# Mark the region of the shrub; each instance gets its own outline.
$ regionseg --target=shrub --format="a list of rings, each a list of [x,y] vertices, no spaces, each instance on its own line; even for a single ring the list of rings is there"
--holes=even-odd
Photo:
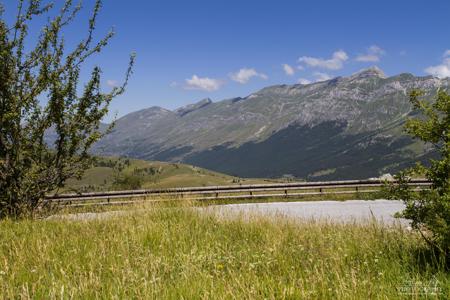
[[[406,132],[414,137],[432,145],[439,155],[438,159],[431,160],[429,167],[419,164],[415,167],[399,173],[396,177],[399,183],[390,185],[390,198],[403,200],[407,207],[400,215],[410,220],[413,228],[417,229],[432,247],[438,249],[448,257],[450,250],[450,95],[439,89],[434,102],[431,103],[422,99],[422,93],[418,91],[411,92],[410,99],[416,110],[421,113],[417,118],[408,120],[405,126]],[[430,189],[419,192],[412,191],[407,184],[414,174],[423,174],[432,184]]]

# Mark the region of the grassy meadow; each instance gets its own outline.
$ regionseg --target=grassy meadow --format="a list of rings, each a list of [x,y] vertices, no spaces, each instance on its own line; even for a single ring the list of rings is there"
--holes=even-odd
[[[232,176],[181,163],[172,163],[108,157],[97,157],[95,162],[85,173],[81,179],[72,179],[68,181],[62,192],[74,191],[79,192],[118,190],[144,188],[163,188],[180,187],[203,186],[241,184],[264,183],[274,182],[276,180],[262,179],[245,179]],[[129,181],[121,183],[120,179],[123,181],[127,180]]]
[[[450,295],[450,277],[443,265],[425,251],[426,246],[418,234],[401,228],[387,228],[376,223],[364,225],[353,224],[341,225],[315,221],[298,222],[280,217],[275,219],[255,215],[250,218],[234,217],[221,217],[186,206],[155,205],[149,208],[109,218],[77,221],[64,219],[42,220],[0,221],[0,298],[69,299],[115,298],[120,299],[144,298],[155,299],[360,299],[436,298],[447,299]]]

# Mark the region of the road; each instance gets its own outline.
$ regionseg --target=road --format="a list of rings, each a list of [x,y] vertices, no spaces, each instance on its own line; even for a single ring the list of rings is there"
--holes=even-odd
[[[404,205],[401,201],[385,200],[350,200],[348,201],[315,201],[293,202],[250,203],[206,206],[208,207],[196,208],[204,211],[218,214],[222,216],[227,216],[240,215],[249,216],[253,215],[280,216],[303,220],[315,219],[316,220],[325,220],[331,222],[349,223],[350,222],[365,223],[369,222],[374,218],[379,222],[387,225],[398,224],[406,226],[410,225],[406,220],[394,218],[394,213],[404,210]],[[56,215],[48,218],[52,219],[89,220],[100,219],[106,219],[112,217],[118,217],[133,213],[138,211],[142,212],[145,210],[125,210],[123,211],[115,211],[96,213],[83,213],[63,215]]]
[[[235,213],[242,214],[256,214],[284,216],[293,218],[306,220],[310,219],[323,220],[327,220],[333,222],[356,222],[360,223],[364,222],[368,222],[374,218],[379,222],[389,225],[399,223],[405,225],[409,225],[406,220],[394,218],[395,213],[403,210],[405,206],[401,201],[383,200],[353,200],[349,201],[316,201],[294,202],[283,202],[261,203],[240,204],[218,205],[209,207],[206,209],[215,211],[221,214]]]

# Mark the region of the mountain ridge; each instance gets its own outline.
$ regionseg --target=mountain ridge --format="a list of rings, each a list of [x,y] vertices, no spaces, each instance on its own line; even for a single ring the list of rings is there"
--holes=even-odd
[[[440,79],[429,76],[419,77],[406,73],[388,77],[378,68],[373,67],[358,72],[348,77],[337,77],[329,80],[309,84],[275,85],[263,88],[243,98],[238,97],[215,102],[208,98],[174,110],[154,107],[129,114],[117,120],[115,129],[94,147],[98,154],[129,156],[135,158],[185,162],[238,176],[255,177],[274,177],[289,174],[304,178],[311,178],[315,174],[327,174],[317,177],[322,179],[337,178],[358,178],[376,176],[381,172],[394,171],[400,167],[428,154],[427,149],[402,135],[401,125],[412,111],[408,96],[412,89],[423,89],[430,97],[439,88],[449,88],[450,79]],[[360,171],[354,174],[348,174],[349,165],[359,166]],[[278,158],[279,164],[269,158],[284,155],[290,159]],[[351,161],[344,153],[354,153],[355,160]],[[332,159],[341,159],[345,164],[335,164]],[[309,163],[294,154],[309,158]],[[363,154],[363,152],[371,153],[373,157]],[[367,166],[367,160],[375,162]]]

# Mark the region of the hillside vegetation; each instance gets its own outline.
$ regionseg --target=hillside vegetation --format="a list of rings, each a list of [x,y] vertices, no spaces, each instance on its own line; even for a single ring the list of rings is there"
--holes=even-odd
[[[450,295],[450,276],[443,266],[427,253],[423,240],[415,233],[399,228],[386,228],[377,224],[361,225],[356,224],[340,225],[306,221],[299,224],[280,217],[270,220],[263,217],[241,218],[221,218],[186,207],[154,207],[148,210],[109,218],[88,221],[48,220],[0,221],[0,298],[63,299],[67,298],[90,299],[98,298],[141,299],[334,299],[388,299],[432,297],[447,299]]]
[[[88,169],[80,180],[74,179],[68,180],[66,187],[62,190],[65,192],[69,191],[82,192],[115,190],[158,188],[204,186],[260,183],[269,182],[269,180],[259,179],[244,179],[226,175],[190,165],[179,163],[171,163],[111,157],[97,157],[92,167]]]

